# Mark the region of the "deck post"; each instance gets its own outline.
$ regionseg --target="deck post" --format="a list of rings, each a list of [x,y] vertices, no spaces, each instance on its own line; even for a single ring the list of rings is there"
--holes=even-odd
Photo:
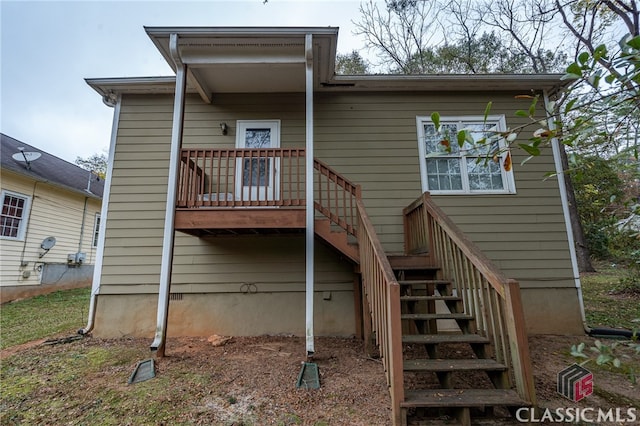
[[[314,174],[313,127],[313,37],[310,33],[305,35],[305,49],[306,113],[306,226],[306,343],[307,356],[311,356],[315,352],[314,345],[314,216],[315,212],[314,203],[314,183],[313,178]]]
[[[157,324],[155,338],[150,348],[159,358],[164,356],[169,304],[169,298],[172,268],[175,231],[174,227],[176,206],[179,161],[182,142],[187,72],[187,65],[182,63],[178,49],[178,34],[170,34],[170,51],[176,66],[176,81],[174,103],[169,170],[163,239],[162,255],[159,286],[157,313]]]

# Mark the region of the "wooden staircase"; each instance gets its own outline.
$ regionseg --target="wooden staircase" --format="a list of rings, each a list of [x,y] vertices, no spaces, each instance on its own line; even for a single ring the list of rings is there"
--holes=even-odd
[[[336,249],[353,262],[357,264],[359,261],[359,255],[358,246],[356,241],[350,241],[349,233],[341,228],[336,229],[332,229],[331,223],[329,219],[316,219],[314,225],[315,234],[328,244]]]
[[[389,261],[400,286],[403,356],[404,388],[404,401],[400,403],[404,424],[414,425],[431,424],[455,424],[472,425],[472,420],[508,418],[510,414],[509,409],[528,405],[511,386],[508,367],[494,359],[490,339],[477,334],[476,317],[464,312],[464,301],[461,295],[456,294],[452,281],[437,279],[439,268],[431,264],[429,256],[388,256]]]

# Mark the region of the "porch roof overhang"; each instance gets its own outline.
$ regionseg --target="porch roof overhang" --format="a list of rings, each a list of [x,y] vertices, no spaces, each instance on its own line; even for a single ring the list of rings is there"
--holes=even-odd
[[[180,61],[188,67],[188,86],[199,93],[205,102],[211,102],[214,93],[305,92],[305,38],[307,34],[313,35],[314,87],[320,87],[330,81],[333,76],[337,42],[338,28],[332,27],[165,27],[145,27],[146,32],[172,69],[176,71],[175,54],[171,50],[170,38],[172,34],[177,35],[177,54]]]

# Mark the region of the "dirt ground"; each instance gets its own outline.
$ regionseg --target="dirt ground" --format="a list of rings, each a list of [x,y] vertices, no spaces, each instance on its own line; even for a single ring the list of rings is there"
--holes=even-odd
[[[304,359],[304,340],[296,337],[244,337],[225,338],[213,336],[209,338],[168,338],[166,357],[157,359],[156,379],[132,385],[125,384],[137,361],[150,356],[147,339],[102,340],[90,338],[53,346],[43,346],[40,341],[3,352],[3,370],[18,370],[38,376],[38,382],[47,385],[34,388],[29,395],[14,399],[3,396],[0,406],[5,413],[0,420],[1,424],[92,424],[98,418],[101,424],[317,425],[389,425],[390,404],[381,361],[364,356],[361,343],[356,339],[317,338],[314,362],[318,364],[322,387],[317,390],[296,389],[295,385]],[[556,374],[574,362],[569,353],[570,345],[594,340],[583,336],[535,336],[530,341],[539,405],[544,408],[573,407],[594,407],[598,408],[635,407],[640,411],[640,387],[622,375],[598,368],[593,370],[596,392],[582,401],[575,404],[556,393]],[[97,351],[106,351],[113,360],[91,361],[97,368],[85,370],[81,377],[74,376],[72,385],[56,378],[65,375],[60,362],[70,362],[96,355]],[[46,420],[41,422],[29,414],[33,410],[46,413]],[[57,365],[56,377],[50,369]]]

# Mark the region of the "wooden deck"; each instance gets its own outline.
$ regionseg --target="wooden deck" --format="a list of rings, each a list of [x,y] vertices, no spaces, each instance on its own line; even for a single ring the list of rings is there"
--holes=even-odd
[[[208,236],[259,234],[297,233],[303,232],[306,226],[305,210],[301,208],[289,208],[285,209],[275,208],[202,208],[198,209],[176,209],[175,229],[196,236]]]

